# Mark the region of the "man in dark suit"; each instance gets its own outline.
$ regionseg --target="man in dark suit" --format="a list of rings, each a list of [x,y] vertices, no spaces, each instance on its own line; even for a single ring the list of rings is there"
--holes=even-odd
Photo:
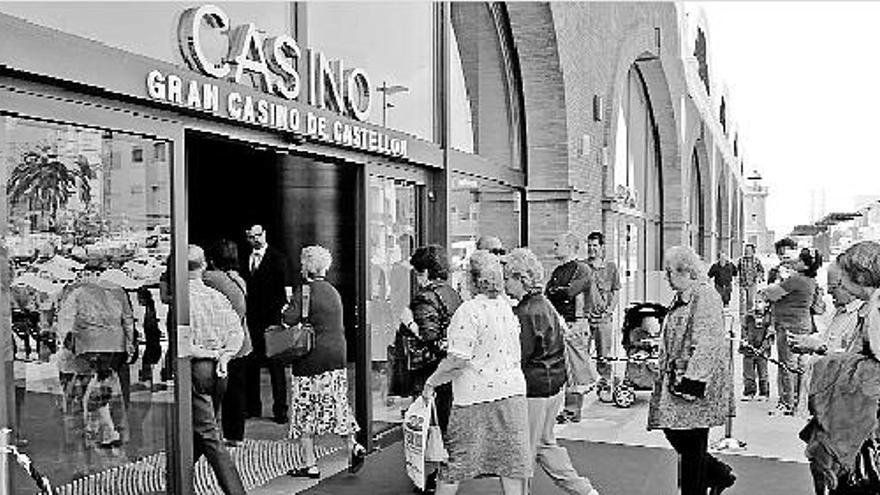
[[[261,225],[255,225],[246,231],[247,240],[251,247],[250,253],[242,261],[243,274],[247,285],[246,314],[253,347],[253,351],[248,358],[246,373],[247,414],[252,417],[262,417],[261,386],[261,367],[266,366],[270,372],[273,400],[273,416],[276,423],[286,424],[288,420],[287,379],[287,367],[266,359],[264,332],[268,326],[281,323],[281,311],[287,300],[285,289],[288,273],[287,261],[282,253],[268,246],[266,239],[266,232]]]

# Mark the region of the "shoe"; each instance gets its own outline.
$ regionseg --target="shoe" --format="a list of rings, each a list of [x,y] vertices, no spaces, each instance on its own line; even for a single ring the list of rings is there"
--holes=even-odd
[[[757,402],[765,402],[769,400],[769,396],[767,395],[759,395],[756,399]]]
[[[741,397],[741,401],[744,402],[750,402],[755,400],[755,396],[752,394],[750,395],[744,395]]]
[[[316,479],[320,479],[321,475],[316,465],[311,467],[306,467],[296,468],[289,470],[287,474],[292,477],[305,478]]]
[[[359,444],[355,443],[352,449],[350,456],[348,471],[352,474],[356,474],[363,466],[365,461],[366,455],[367,454],[365,448]]]
[[[573,411],[568,410],[564,410],[558,414],[556,418],[557,424],[578,423],[582,418]]]
[[[228,448],[237,448],[242,446],[244,441],[240,440],[232,440],[228,439],[224,441],[224,443]]]
[[[767,413],[771,416],[782,416],[780,415],[793,416],[793,409],[786,405],[782,404],[778,404],[775,408]]]

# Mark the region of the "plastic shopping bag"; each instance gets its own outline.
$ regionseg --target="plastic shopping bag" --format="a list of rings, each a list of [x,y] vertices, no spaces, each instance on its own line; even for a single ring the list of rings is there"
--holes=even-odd
[[[405,413],[403,426],[404,454],[407,474],[418,489],[424,490],[427,476],[426,463],[426,449],[431,417],[431,402],[427,401],[420,397],[413,401]]]
[[[448,461],[449,455],[444,443],[442,436],[442,431],[437,423],[438,419],[435,400],[431,400],[432,420],[428,432],[425,458],[426,462],[437,463],[442,463]]]

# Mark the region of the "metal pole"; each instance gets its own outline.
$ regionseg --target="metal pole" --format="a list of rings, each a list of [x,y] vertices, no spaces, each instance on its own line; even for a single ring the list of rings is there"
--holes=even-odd
[[[725,432],[724,437],[713,445],[711,449],[716,451],[735,452],[745,450],[747,443],[733,437],[733,426],[735,398],[735,393],[733,388],[731,388],[729,399],[729,411],[727,419],[725,423]],[[735,344],[736,338],[733,328],[733,316],[729,308],[724,308],[723,313],[724,326],[727,331],[729,343],[729,370],[732,380],[735,372],[735,365],[734,361],[736,354]]]
[[[382,93],[382,128],[386,127],[386,117],[387,105],[386,101],[387,93],[387,82],[383,80],[382,86],[380,90]]]

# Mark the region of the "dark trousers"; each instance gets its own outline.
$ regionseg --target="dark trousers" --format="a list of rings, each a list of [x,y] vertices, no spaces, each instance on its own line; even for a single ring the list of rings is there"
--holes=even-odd
[[[261,367],[267,367],[270,375],[273,400],[273,415],[277,418],[288,416],[288,386],[287,382],[289,373],[287,367],[260,355],[255,351],[246,358],[246,374],[245,378],[247,398],[247,412],[251,417],[262,417],[261,382]]]
[[[244,495],[245,491],[239,474],[228,452],[222,444],[216,418],[222,400],[226,380],[218,378],[216,374],[216,361],[208,359],[192,359],[192,411],[194,462],[204,455],[215,473],[218,483],[225,494]]]
[[[247,400],[246,393],[247,382],[246,384],[247,356],[231,360],[228,366],[228,374],[226,391],[223,397],[222,408],[222,427],[224,439],[239,441],[244,439]]]
[[[730,474],[729,466],[707,453],[708,441],[708,427],[684,430],[675,430],[669,429],[663,430],[668,441],[680,456],[680,473],[681,495],[706,495],[708,487],[716,485]]]
[[[744,395],[749,396],[754,396],[757,392],[762,396],[769,397],[769,390],[768,369],[767,360],[763,357],[751,355],[747,353],[743,355],[743,367]]]
[[[449,418],[452,406],[452,383],[446,383],[435,388],[435,403],[437,411],[437,422],[442,434],[446,434]]]
[[[731,298],[732,289],[732,285],[723,285],[715,284],[715,288],[720,295],[722,300],[723,306],[726,307],[728,306]]]

